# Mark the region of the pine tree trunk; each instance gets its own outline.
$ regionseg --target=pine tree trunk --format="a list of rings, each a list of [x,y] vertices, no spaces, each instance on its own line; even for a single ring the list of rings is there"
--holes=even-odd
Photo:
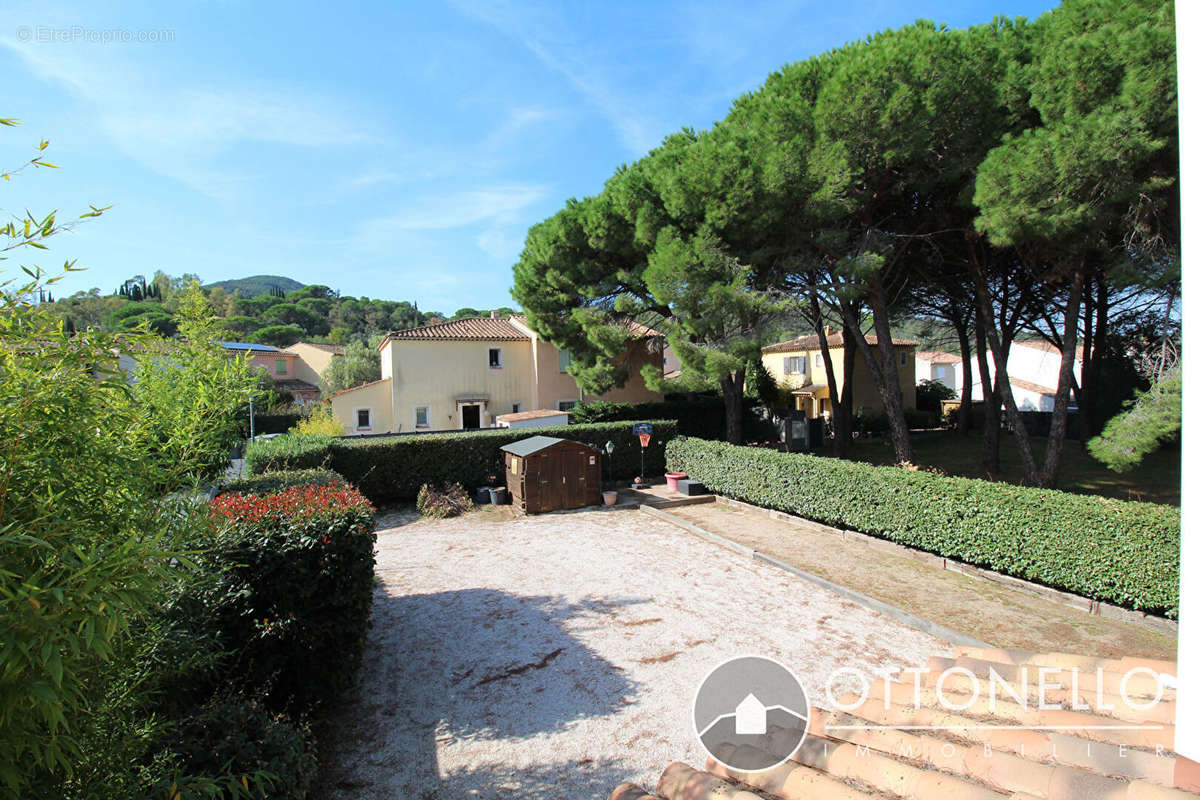
[[[981,468],[984,474],[991,478],[998,478],[1000,470],[999,459],[999,446],[1000,426],[999,407],[993,386],[991,372],[987,361],[988,347],[982,321],[977,314],[975,321],[976,347],[984,409],[984,425],[981,455]]]
[[[914,456],[903,411],[903,398],[899,383],[898,370],[891,338],[887,307],[882,292],[875,286],[867,292],[873,310],[878,346],[878,360],[871,350],[856,319],[844,319],[864,353],[864,359],[872,376],[887,416],[897,463],[915,463]]]
[[[819,347],[825,367],[831,410],[831,419],[833,430],[834,452],[835,457],[844,458],[848,457],[850,431],[849,418],[838,390],[838,384],[830,354],[830,350],[817,295],[811,290],[809,296],[811,321],[816,329]]]
[[[1010,416],[1012,430],[1022,464],[1025,480],[1030,485],[1039,486],[1042,476],[1033,453],[1031,439],[1013,395],[1007,371],[1007,343],[1002,348],[994,317],[991,295],[978,264],[972,264],[970,268],[976,287],[976,298],[977,314],[987,339],[988,347],[993,351],[996,376],[994,391]]]
[[[1091,291],[1092,282],[1089,278],[1084,284],[1083,307],[1083,355],[1080,379],[1076,382],[1072,371],[1072,386],[1075,391],[1079,428],[1080,444],[1086,451],[1086,443],[1091,437],[1092,422],[1094,418],[1095,391],[1095,382],[1093,373],[1092,352],[1094,340],[1093,314],[1097,307]],[[1063,361],[1069,358],[1074,364],[1074,353],[1062,352]]]
[[[966,437],[970,433],[972,419],[971,406],[973,399],[973,373],[971,363],[971,353],[969,335],[965,321],[955,325],[959,343],[962,368],[962,388],[960,394],[960,404],[957,425],[957,434]]]
[[[726,439],[731,444],[740,445],[744,443],[743,420],[744,390],[745,369],[740,369],[731,375],[720,378],[720,385],[725,405],[726,427]]]
[[[1073,380],[1073,372],[1083,281],[1083,265],[1075,272],[1069,292],[1063,322],[1062,353],[1053,413],[1043,464],[1039,477],[1038,485],[1052,489],[1056,483],[1065,441],[1070,391]]]

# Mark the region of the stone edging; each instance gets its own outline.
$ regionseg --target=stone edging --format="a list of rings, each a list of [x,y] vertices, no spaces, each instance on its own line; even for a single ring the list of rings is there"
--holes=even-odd
[[[716,499],[718,503],[766,516],[813,531],[819,532],[854,541],[932,566],[956,572],[972,578],[982,579],[1024,592],[1101,617],[1131,624],[1174,638],[1178,636],[1178,623],[1168,619],[1124,608],[961,562],[951,558],[940,556],[852,530],[835,528],[799,516],[764,508],[717,494]]]
[[[976,647],[991,648],[988,644],[874,598],[799,569],[747,546],[706,530],[694,524],[652,506],[642,505],[641,511],[685,530],[699,537],[742,555],[778,568],[829,591],[843,598],[894,619],[908,626],[953,644]]]

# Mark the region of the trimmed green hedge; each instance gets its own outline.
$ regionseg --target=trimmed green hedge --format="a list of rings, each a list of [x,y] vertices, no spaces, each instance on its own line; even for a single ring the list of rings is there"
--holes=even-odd
[[[504,478],[501,446],[536,435],[565,438],[601,448],[608,441],[613,441],[612,474],[617,479],[631,479],[640,473],[640,446],[629,421],[528,429],[489,429],[459,433],[387,436],[372,438],[299,437],[292,435],[252,442],[247,448],[246,467],[252,475],[270,471],[326,467],[340,474],[377,504],[415,500],[422,484],[460,483],[469,489],[487,484],[491,476],[502,482]],[[665,470],[664,442],[675,436],[676,422],[669,420],[653,420],[654,431],[651,444],[645,454],[646,476],[661,475]],[[603,474],[605,481],[609,478],[609,459],[606,455]]]
[[[271,494],[224,494],[209,502],[216,530],[211,547],[196,558],[211,578],[198,600],[203,604],[205,632],[227,655],[221,669],[226,679],[253,694],[262,694],[271,708],[304,711],[319,703],[333,701],[351,684],[360,663],[367,633],[374,586],[374,509],[361,493],[345,485],[299,485]]]
[[[1146,612],[1177,617],[1179,597],[1180,517],[1178,508],[954,477],[801,454],[790,454],[681,437],[667,444],[667,463],[723,495],[839,527],[851,529],[995,571]]]
[[[326,485],[345,486],[347,481],[339,474],[329,469],[299,469],[267,472],[268,473],[222,483],[219,491],[221,495],[233,493],[259,495],[273,494],[298,486],[322,486]]]

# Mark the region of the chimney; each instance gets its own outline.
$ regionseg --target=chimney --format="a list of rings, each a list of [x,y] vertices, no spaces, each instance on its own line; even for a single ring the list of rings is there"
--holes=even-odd
[[[499,315],[497,311],[493,310],[490,313],[490,318],[493,319],[498,319]]]
[[[832,326],[825,326],[824,331],[827,338],[833,336],[836,331]]]

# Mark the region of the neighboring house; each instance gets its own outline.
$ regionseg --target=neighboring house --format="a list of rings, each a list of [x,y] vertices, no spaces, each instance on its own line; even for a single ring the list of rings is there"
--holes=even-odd
[[[630,377],[626,385],[600,396],[583,394],[567,371],[571,356],[538,337],[521,316],[466,318],[389,333],[379,344],[382,380],[336,393],[331,400],[333,411],[348,434],[360,434],[493,427],[499,416],[530,411],[568,411],[578,403],[599,400],[638,402],[663,399],[661,395],[647,388],[640,370],[645,363],[662,368],[662,337],[657,332],[631,321],[632,343],[628,352]]]
[[[1021,410],[1052,411],[1061,363],[1061,352],[1053,345],[1043,340],[1023,340],[1013,342],[1010,348],[1007,369],[1016,404]],[[917,352],[917,381],[926,378],[939,381],[955,391],[961,400],[963,387],[963,370],[960,356],[954,354],[934,351]],[[984,397],[977,363],[972,363],[972,400],[979,403]],[[1081,380],[1083,349],[1078,346],[1074,366],[1076,380]],[[989,351],[987,358],[990,374],[995,376],[995,363]]]
[[[299,355],[295,352],[274,347],[269,345],[234,342],[222,342],[222,346],[231,354],[248,353],[251,366],[258,367],[266,371],[274,380],[277,386],[290,392],[297,403],[306,404],[319,400],[321,392],[318,386],[297,376]]]
[[[918,351],[915,355],[915,377],[918,384],[925,380],[938,382],[955,392],[960,398],[963,387],[963,373],[961,357],[951,353],[939,351]]]
[[[823,359],[817,334],[806,336],[762,348],[762,363],[779,386],[789,390],[794,399],[796,410],[805,412],[808,417],[826,416],[832,412],[827,367]],[[853,375],[853,408],[882,412],[884,407],[861,350],[856,353]],[[915,404],[915,341],[895,340],[894,344],[904,408],[913,408]],[[828,345],[839,392],[843,386],[843,333],[827,329]],[[873,351],[877,351],[877,338],[867,335],[867,341]]]
[[[339,345],[298,342],[287,348],[289,352],[295,353],[297,357],[295,364],[296,378],[315,385],[320,386],[323,373],[327,370],[333,359],[343,356],[345,351],[343,347]]]

